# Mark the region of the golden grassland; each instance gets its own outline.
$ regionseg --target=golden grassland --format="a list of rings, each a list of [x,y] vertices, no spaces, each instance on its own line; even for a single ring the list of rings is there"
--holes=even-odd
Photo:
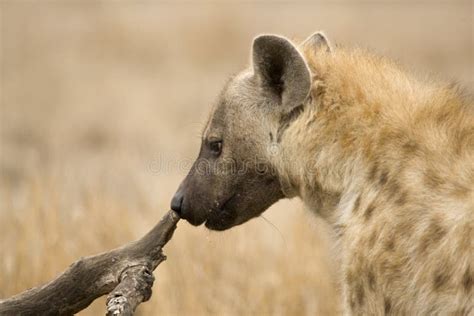
[[[455,79],[471,89],[473,80],[472,4],[460,1],[439,1],[429,6],[425,3],[395,2],[365,4],[352,1],[337,4],[269,3],[166,3],[115,1],[94,2],[64,1],[7,1],[0,2],[1,43],[0,96],[0,297],[6,297],[49,280],[78,258],[107,250],[139,237],[154,225],[168,209],[169,201],[197,152],[201,128],[211,104],[228,75],[236,72],[247,63],[252,36],[263,32],[284,34],[290,37],[301,38],[323,28],[333,40],[344,44],[366,46],[393,57],[408,65]],[[339,298],[336,284],[337,266],[331,254],[332,245],[329,230],[321,220],[310,214],[297,200],[279,202],[260,218],[221,234],[180,222],[174,237],[164,250],[169,259],[157,269],[153,298],[138,309],[140,314],[183,315],[331,315],[339,312]],[[104,302],[101,298],[80,314],[86,315],[103,314]]]

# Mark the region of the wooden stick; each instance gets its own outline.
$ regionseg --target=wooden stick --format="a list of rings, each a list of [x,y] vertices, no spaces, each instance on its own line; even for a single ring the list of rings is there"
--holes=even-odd
[[[84,309],[97,298],[110,292],[107,301],[107,315],[132,315],[138,305],[151,297],[151,290],[154,279],[152,273],[159,264],[166,259],[162,252],[163,246],[170,240],[180,217],[173,211],[169,211],[155,227],[140,239],[113,250],[98,255],[82,258],[75,262],[65,271],[56,278],[45,285],[34,288],[4,300],[0,300],[0,315],[71,315]]]

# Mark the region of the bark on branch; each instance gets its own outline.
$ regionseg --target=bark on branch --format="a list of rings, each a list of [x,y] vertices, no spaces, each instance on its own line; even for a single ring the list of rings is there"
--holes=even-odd
[[[110,293],[107,299],[107,315],[132,315],[138,305],[151,297],[151,290],[154,279],[152,273],[159,264],[166,259],[162,252],[163,246],[170,240],[180,217],[173,211],[169,211],[155,227],[140,239],[108,252],[93,256],[82,258],[75,262],[65,271],[55,279],[44,285],[31,289],[7,299],[0,301],[0,315],[71,315],[84,309],[97,298],[106,294]]]

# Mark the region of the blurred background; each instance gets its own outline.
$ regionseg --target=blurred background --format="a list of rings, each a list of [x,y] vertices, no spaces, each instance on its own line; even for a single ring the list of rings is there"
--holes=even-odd
[[[201,131],[211,105],[227,78],[247,65],[252,38],[260,33],[278,33],[294,39],[303,39],[317,30],[324,30],[333,43],[346,46],[362,46],[396,59],[409,68],[422,73],[433,73],[459,82],[473,92],[473,1],[440,0],[430,1],[367,1],[277,2],[163,1],[66,1],[0,0],[0,274],[0,297],[7,297],[51,279],[79,257],[105,251],[141,236],[155,224],[168,209],[170,199],[197,154]],[[182,315],[333,315],[339,313],[339,296],[336,284],[337,269],[331,254],[331,237],[325,224],[305,210],[299,201],[278,202],[260,218],[226,232],[216,233],[181,222],[174,237],[165,249],[168,259],[155,271],[156,280],[151,301],[139,307],[139,314]],[[105,302],[102,298],[80,314],[85,315],[103,314]]]

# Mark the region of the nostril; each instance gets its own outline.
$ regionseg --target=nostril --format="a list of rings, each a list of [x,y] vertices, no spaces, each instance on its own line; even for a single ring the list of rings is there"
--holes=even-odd
[[[179,190],[173,197],[171,203],[171,209],[181,215],[181,210],[184,196],[183,195]]]

